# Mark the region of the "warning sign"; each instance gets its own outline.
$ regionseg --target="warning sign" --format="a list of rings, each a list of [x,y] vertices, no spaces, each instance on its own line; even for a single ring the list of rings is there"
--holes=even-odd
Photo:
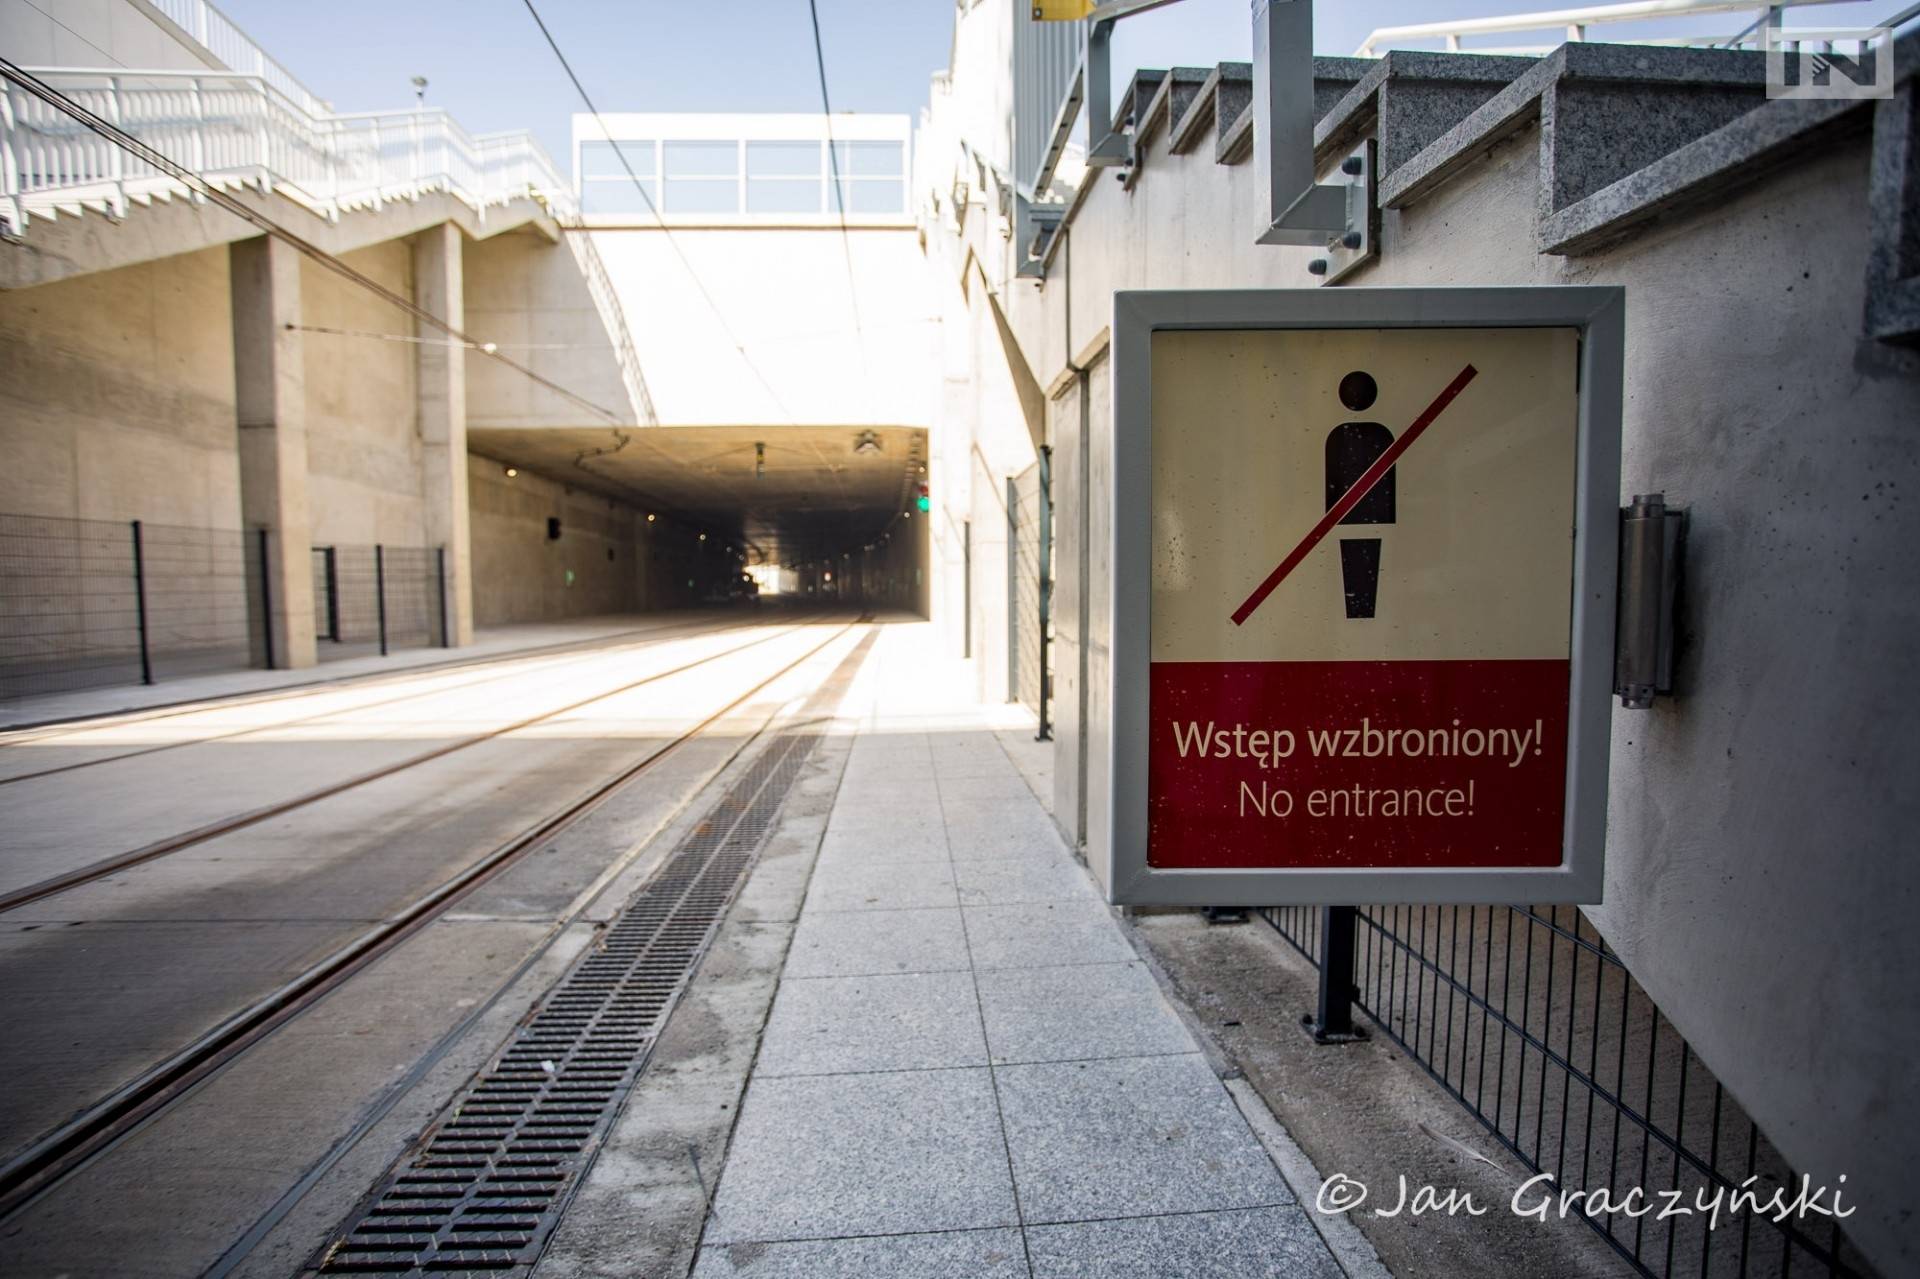
[[[1147,629],[1144,702],[1115,729],[1144,735],[1144,810],[1137,828],[1147,879],[1166,872],[1546,870],[1567,865],[1580,540],[1586,324],[1338,327],[1160,327],[1132,349],[1147,360],[1145,439],[1121,430],[1118,445],[1144,465]],[[1123,776],[1115,773],[1116,839],[1129,837]],[[1383,900],[1357,890],[1317,900]]]

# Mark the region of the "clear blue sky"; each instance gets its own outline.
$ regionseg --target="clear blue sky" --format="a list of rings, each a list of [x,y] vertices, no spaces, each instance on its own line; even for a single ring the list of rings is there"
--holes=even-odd
[[[530,127],[564,165],[572,112],[582,109],[520,0],[215,0],[226,13],[317,93],[345,112],[410,105],[412,75],[428,77],[427,102],[447,107],[473,133]],[[807,0],[534,0],[603,111],[817,111],[819,102]],[[954,0],[818,0],[835,110],[914,113],[926,103],[929,74],[947,66]],[[1249,0],[1185,0],[1166,9],[1124,21],[1116,32],[1116,72],[1123,76],[1138,66],[1203,65],[1249,57]],[[1347,55],[1377,27],[1461,17],[1528,12],[1564,7],[1566,0],[1317,0],[1316,51]],[[1839,4],[1794,16],[1796,24],[1862,24],[1898,9],[1895,0]],[[1670,37],[1692,28],[1670,23],[1606,28],[1616,40],[1644,31]],[[1714,34],[1745,23],[1741,13],[1696,19],[1698,29]]]

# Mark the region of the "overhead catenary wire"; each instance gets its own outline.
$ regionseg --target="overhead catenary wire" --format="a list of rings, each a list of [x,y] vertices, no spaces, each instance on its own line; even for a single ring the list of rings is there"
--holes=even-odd
[[[849,303],[862,365],[866,363],[866,341],[859,308],[859,295],[847,216],[847,202],[852,188],[841,180],[838,146],[833,137],[833,117],[817,0],[808,0],[824,129],[826,134],[831,194],[840,232],[849,291]],[[911,466],[902,478],[901,498],[895,504],[898,509],[906,501],[917,471]],[[882,527],[878,536],[887,537],[903,513],[896,508]],[[859,381],[864,391],[871,389],[863,368]]]
[[[285,243],[319,265],[371,293],[429,327],[499,363],[615,425],[629,424],[627,417],[598,404],[503,354],[492,344],[481,342],[408,298],[392,290],[264,214],[156,148],[95,113],[4,57],[0,57],[0,75],[136,158],[187,186],[189,191]]]
[[[587,344],[569,343],[513,343],[479,342],[441,337],[437,338],[369,330],[346,329],[330,326],[288,323],[286,329],[329,336],[349,337],[419,345],[432,345],[475,350],[487,354],[500,350],[598,350],[603,348]]]
[[[833,138],[832,113],[817,0],[808,0],[827,147],[831,193],[840,231],[849,288],[849,300],[856,334],[861,340],[864,354],[864,338],[859,309],[857,288],[846,206],[850,191],[842,181],[838,159],[838,145]]]
[[[566,56],[532,0],[523,0],[524,5],[585,106],[593,116],[602,136],[612,147],[617,158],[697,291],[713,314],[723,334],[767,394],[777,410],[792,423],[799,421],[785,404],[762,370],[749,354],[661,213],[653,198],[626,156],[625,148],[607,127],[604,117]]]

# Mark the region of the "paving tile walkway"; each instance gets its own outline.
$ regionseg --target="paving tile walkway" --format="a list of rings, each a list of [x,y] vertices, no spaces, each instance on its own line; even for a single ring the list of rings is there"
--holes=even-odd
[[[703,1235],[695,1278],[817,1279],[1132,1276],[1149,1279],[1341,1276],[1342,1271],[1225,1088],[978,709],[938,703],[905,630],[876,649],[870,710],[847,763]]]

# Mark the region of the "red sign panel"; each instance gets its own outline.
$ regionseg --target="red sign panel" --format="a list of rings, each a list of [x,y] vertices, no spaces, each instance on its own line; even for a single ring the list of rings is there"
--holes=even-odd
[[[1154,662],[1151,667],[1148,820],[1149,866],[1166,869],[1553,866],[1561,859],[1570,661],[1563,659],[1476,660]]]

